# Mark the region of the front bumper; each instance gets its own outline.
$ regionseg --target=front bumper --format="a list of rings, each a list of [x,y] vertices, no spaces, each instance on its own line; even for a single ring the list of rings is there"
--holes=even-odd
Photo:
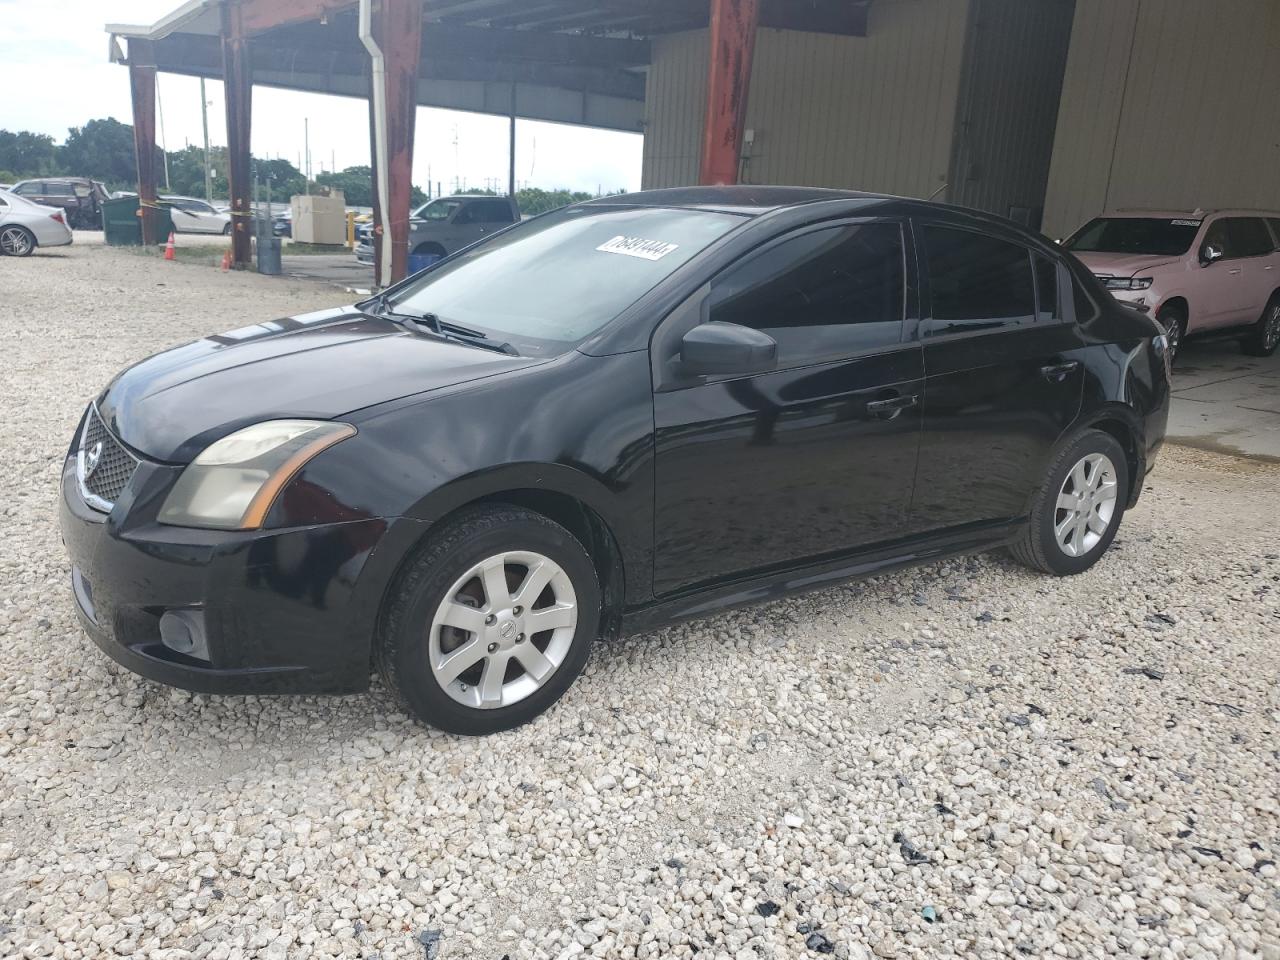
[[[369,684],[371,644],[385,587],[402,558],[424,530],[418,521],[369,519],[283,530],[228,532],[168,527],[146,520],[133,524],[119,519],[135,503],[127,492],[108,517],[90,508],[79,492],[73,458],[64,465],[59,522],[73,568],[72,598],[86,632],[102,650],[126,668],[151,680],[199,692],[232,694],[347,693],[364,690]],[[166,612],[200,613],[209,650],[207,660],[176,652],[162,642],[160,623]]]

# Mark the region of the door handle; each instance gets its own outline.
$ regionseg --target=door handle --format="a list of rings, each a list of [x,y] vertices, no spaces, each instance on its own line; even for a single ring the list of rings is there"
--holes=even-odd
[[[1081,367],[1080,361],[1074,360],[1041,367],[1041,373],[1044,378],[1052,382],[1062,382]]]
[[[868,402],[866,407],[867,413],[884,420],[893,420],[905,410],[917,405],[919,400],[918,395],[904,395],[881,400]]]

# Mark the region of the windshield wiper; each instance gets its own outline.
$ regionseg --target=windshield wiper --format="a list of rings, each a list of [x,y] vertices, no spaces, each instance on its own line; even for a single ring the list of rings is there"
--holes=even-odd
[[[417,315],[388,313],[384,314],[407,322],[423,326],[438,336],[451,341],[489,350],[510,356],[520,356],[519,352],[508,342],[495,340],[478,331],[443,321],[435,314],[429,313]]]

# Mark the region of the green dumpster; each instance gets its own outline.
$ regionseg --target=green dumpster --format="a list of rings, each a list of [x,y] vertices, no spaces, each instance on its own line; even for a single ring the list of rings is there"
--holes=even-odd
[[[139,199],[135,196],[104,201],[102,205],[105,242],[110,245],[142,245],[141,220],[138,214],[139,208]],[[159,243],[165,242],[173,228],[170,210],[162,204],[155,210],[156,234]]]

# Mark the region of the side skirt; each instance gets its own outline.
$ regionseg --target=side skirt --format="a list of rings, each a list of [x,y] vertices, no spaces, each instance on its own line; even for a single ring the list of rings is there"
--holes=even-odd
[[[655,603],[625,611],[622,620],[621,635],[647,631],[681,621],[708,616],[727,610],[763,603],[827,588],[843,582],[865,578],[950,557],[988,551],[1008,544],[1021,533],[1027,521],[1020,519],[971,526],[922,539],[757,576],[700,588]]]

